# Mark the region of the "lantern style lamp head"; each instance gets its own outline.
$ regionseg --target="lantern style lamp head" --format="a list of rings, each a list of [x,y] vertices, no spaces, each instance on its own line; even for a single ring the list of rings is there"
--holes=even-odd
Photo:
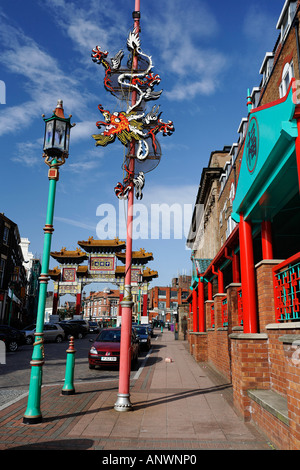
[[[63,100],[58,100],[57,106],[53,113],[52,117],[46,118],[43,116],[45,123],[44,148],[43,146],[45,161],[50,167],[55,161],[55,165],[61,165],[65,163],[65,159],[68,158],[70,134],[70,129],[76,124],[71,124],[70,120],[72,116],[71,114],[68,119],[64,117]]]

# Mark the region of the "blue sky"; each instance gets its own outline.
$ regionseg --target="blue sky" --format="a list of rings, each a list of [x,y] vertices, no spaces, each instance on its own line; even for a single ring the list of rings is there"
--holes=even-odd
[[[109,109],[116,109],[118,103],[103,87],[104,69],[91,60],[91,50],[99,44],[113,55],[121,48],[126,48],[126,40],[133,23],[134,0],[14,0],[2,0],[0,6],[0,80],[6,84],[5,103],[0,103],[0,137],[1,161],[0,211],[18,224],[21,236],[31,240],[30,250],[36,255],[42,255],[43,237],[48,191],[47,167],[42,158],[44,123],[41,115],[51,116],[58,99],[63,99],[66,117],[71,114],[76,126],[71,132],[70,157],[60,171],[60,179],[57,186],[52,250],[76,249],[78,240],[86,240],[90,235],[97,239],[97,226],[103,219],[100,214],[104,204],[115,207],[118,218],[122,218],[122,209],[114,193],[115,184],[122,179],[123,147],[118,141],[105,148],[95,147],[91,135],[97,131],[95,123],[102,118],[98,110],[98,103]],[[169,285],[173,277],[191,270],[190,251],[185,246],[189,220],[200,180],[202,168],[206,166],[211,152],[236,143],[238,126],[247,113],[246,101],[248,89],[259,85],[261,78],[259,70],[266,52],[272,51],[279,32],[276,25],[285,0],[265,0],[242,2],[238,0],[219,1],[193,0],[141,0],[141,43],[143,51],[152,56],[155,72],[161,76],[160,88],[164,90],[159,101],[150,104],[159,104],[163,119],[174,121],[175,133],[169,137],[159,137],[162,150],[162,160],[155,170],[147,174],[142,203],[150,212],[151,204],[178,204],[186,220],[166,240],[162,232],[158,239],[151,239],[150,231],[132,242],[134,251],[143,248],[153,253],[154,259],[148,266],[159,272],[159,278],[150,285]],[[50,268],[58,264],[53,259]],[[103,288],[94,284],[93,289]]]

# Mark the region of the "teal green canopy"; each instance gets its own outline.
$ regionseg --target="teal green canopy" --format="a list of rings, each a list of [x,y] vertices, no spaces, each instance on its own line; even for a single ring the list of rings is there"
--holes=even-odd
[[[245,219],[249,219],[254,222],[260,222],[264,220],[271,220],[274,216],[290,199],[299,189],[295,145],[295,140],[298,135],[297,123],[294,117],[296,105],[296,93],[295,80],[293,80],[285,97],[250,111],[248,126],[238,181],[234,200],[232,218],[239,223],[239,216],[242,212]]]

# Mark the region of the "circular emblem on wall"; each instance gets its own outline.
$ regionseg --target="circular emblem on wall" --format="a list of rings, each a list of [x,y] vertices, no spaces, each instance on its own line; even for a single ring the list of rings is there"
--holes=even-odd
[[[253,173],[257,163],[258,154],[259,140],[259,133],[258,124],[256,118],[252,117],[249,123],[249,129],[245,145],[246,145],[246,160],[249,173]]]

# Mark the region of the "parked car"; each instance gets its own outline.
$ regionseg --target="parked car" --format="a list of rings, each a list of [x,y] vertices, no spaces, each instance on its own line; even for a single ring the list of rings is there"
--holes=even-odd
[[[87,334],[86,329],[84,326],[78,323],[71,323],[68,321],[61,321],[57,324],[61,326],[65,333],[65,338],[70,339],[70,337],[78,338],[79,339],[83,338]]]
[[[49,341],[62,342],[65,337],[65,333],[61,326],[57,324],[51,323],[46,323],[45,322],[43,331],[44,335],[44,341]],[[32,324],[22,330],[25,334],[25,338],[26,344],[33,344],[34,340],[35,339],[34,334],[36,330],[36,325]]]
[[[6,335],[4,333],[0,332],[0,341],[3,341],[4,345],[5,349],[6,347]],[[1,344],[0,345],[0,353],[2,353]],[[2,358],[2,357],[0,358],[1,360]]]
[[[148,329],[150,333],[150,336],[153,337],[154,335],[154,329],[153,324],[149,323],[151,324],[142,325],[145,326],[148,328]]]
[[[89,324],[87,320],[79,319],[71,319],[73,320],[69,320],[68,323],[73,324],[79,324],[85,328],[86,332],[86,335],[89,331]]]
[[[145,350],[149,351],[149,350],[151,347],[151,336],[147,326],[141,325],[140,326],[136,326],[135,329],[136,335],[138,339],[140,348],[141,350]]]
[[[100,332],[100,328],[97,322],[93,321],[88,321],[89,325],[89,332],[92,333],[98,333]]]
[[[121,328],[108,328],[102,329],[90,348],[88,356],[89,366],[90,369],[93,369],[97,366],[113,366],[111,365],[119,366],[120,358],[120,350]],[[131,361],[132,365],[137,362],[138,358],[138,340],[134,331],[132,331],[131,340]]]
[[[5,342],[7,351],[13,352],[17,351],[18,347],[23,344],[25,344],[25,335],[19,330],[15,328],[11,327],[7,325],[0,325],[0,331],[2,338]]]

